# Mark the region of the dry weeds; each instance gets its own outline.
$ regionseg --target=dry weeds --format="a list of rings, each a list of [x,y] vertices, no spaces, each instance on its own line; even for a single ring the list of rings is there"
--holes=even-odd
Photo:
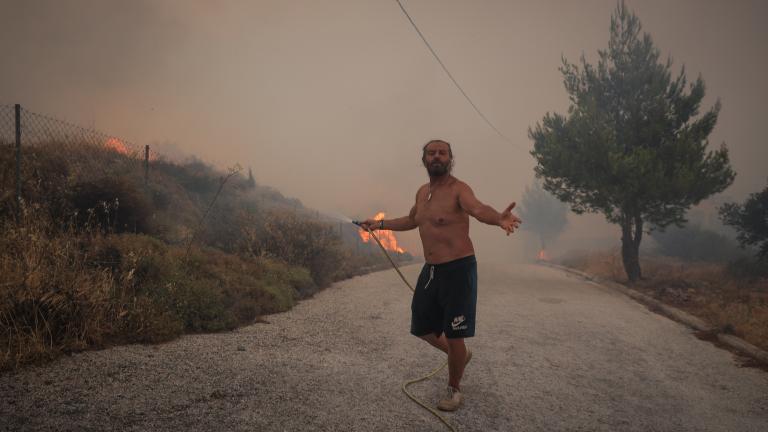
[[[731,333],[762,349],[768,350],[768,278],[747,279],[734,277],[729,271],[726,263],[706,263],[688,262],[668,257],[646,256],[641,258],[644,279],[628,286],[703,319],[711,325],[723,331]],[[600,277],[624,284],[628,282],[623,267],[619,249],[594,253],[586,253],[576,254],[562,260],[563,264]]]
[[[199,161],[183,164],[153,161],[149,184],[144,184],[141,166],[133,158],[87,144],[62,147],[53,142],[23,149],[21,190],[26,202],[15,202],[15,155],[8,146],[0,146],[0,363],[0,370],[54,358],[63,353],[120,343],[167,341],[185,332],[223,331],[252,322],[261,315],[288,310],[300,299],[333,282],[388,264],[380,254],[353,253],[330,225],[319,221],[296,201],[283,197],[278,191],[250,184],[235,173],[225,189],[216,172]]]
[[[0,285],[0,370],[54,358],[63,353],[125,342],[159,342],[169,340],[185,332],[204,332],[226,330],[251,322],[260,315],[288,310],[294,304],[300,291],[312,291],[314,284],[308,270],[263,257],[244,258],[208,248],[192,247],[187,260],[185,247],[168,245],[149,236],[138,234],[104,234],[102,229],[79,229],[73,224],[65,231],[56,229],[57,224],[39,207],[23,206],[19,221],[7,220],[0,222],[3,234],[0,238],[0,273],[4,276]]]

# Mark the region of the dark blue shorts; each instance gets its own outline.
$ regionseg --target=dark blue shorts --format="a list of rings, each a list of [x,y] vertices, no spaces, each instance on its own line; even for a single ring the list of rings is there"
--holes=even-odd
[[[477,285],[477,263],[474,255],[441,264],[433,265],[425,264],[419,276],[413,297],[411,308],[412,312],[411,333],[416,336],[422,336],[432,333],[439,336],[442,332],[449,338],[465,338],[474,336],[476,315]]]

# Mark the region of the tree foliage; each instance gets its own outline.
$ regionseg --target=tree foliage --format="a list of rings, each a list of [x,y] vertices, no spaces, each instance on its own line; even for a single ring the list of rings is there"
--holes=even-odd
[[[720,207],[719,211],[721,219],[725,224],[734,227],[737,231],[737,239],[742,247],[751,246],[756,246],[758,250],[758,256],[763,260],[768,260],[768,186],[761,191],[751,194],[743,204],[731,203],[727,203]]]
[[[646,223],[660,227],[684,223],[686,210],[712,194],[722,191],[732,183],[735,174],[730,167],[727,148],[724,143],[715,151],[708,151],[708,138],[716,123],[721,106],[719,102],[699,116],[700,105],[705,93],[705,86],[701,77],[688,84],[684,68],[673,78],[671,59],[661,63],[659,52],[648,33],[643,33],[639,19],[620,2],[611,18],[608,50],[600,50],[597,66],[589,64],[583,55],[579,66],[564,59],[561,68],[570,103],[567,115],[549,113],[528,132],[534,143],[532,154],[537,161],[536,176],[544,179],[543,188],[568,204],[575,213],[596,212],[604,214],[608,221],[621,226],[624,264],[630,280],[637,280],[640,276],[638,251]]]

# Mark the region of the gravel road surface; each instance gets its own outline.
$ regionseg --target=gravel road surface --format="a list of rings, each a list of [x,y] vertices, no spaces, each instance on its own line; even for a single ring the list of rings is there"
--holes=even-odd
[[[157,346],[132,345],[68,356],[50,364],[0,375],[0,430],[253,431],[442,431],[447,428],[400,392],[402,381],[424,375],[443,361],[443,355],[409,334],[410,292],[391,269],[338,283],[286,313],[265,317],[270,322],[255,324],[230,333],[195,335]],[[466,399],[463,409],[446,417],[461,431],[768,431],[768,372],[739,367],[732,354],[695,338],[687,328],[652,312],[620,294],[553,269],[531,265],[493,265],[480,262],[477,336],[467,341],[475,354],[462,384]],[[445,370],[431,380],[411,387],[422,399],[434,402],[448,381]],[[416,279],[418,264],[402,269],[410,280]]]

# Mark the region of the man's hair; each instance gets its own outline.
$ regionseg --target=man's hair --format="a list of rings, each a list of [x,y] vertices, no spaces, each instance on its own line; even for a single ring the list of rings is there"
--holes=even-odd
[[[448,152],[451,163],[451,168],[453,165],[453,156],[451,146],[449,142],[439,139],[434,139],[429,141],[423,146],[422,163],[426,165],[426,154],[427,148],[430,144],[435,143],[442,143],[448,146]]]

